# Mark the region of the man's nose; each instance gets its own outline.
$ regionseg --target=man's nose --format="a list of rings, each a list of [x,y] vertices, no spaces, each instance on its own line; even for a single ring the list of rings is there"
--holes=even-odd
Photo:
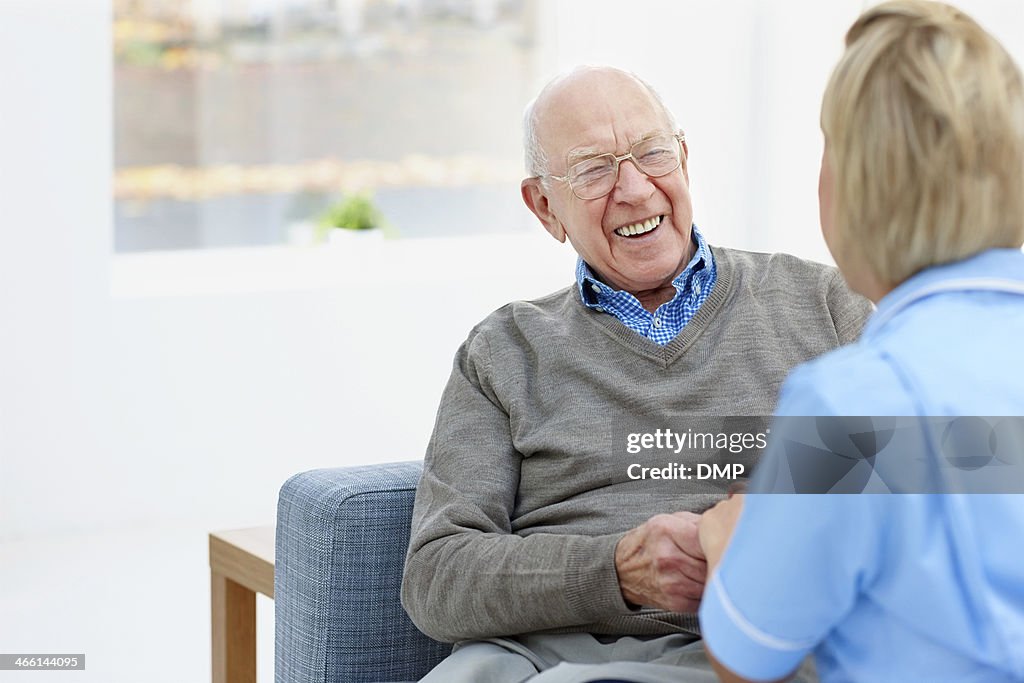
[[[627,159],[620,162],[617,180],[613,190],[614,200],[626,203],[634,203],[644,201],[654,193],[654,185],[648,176],[639,170],[632,159]]]

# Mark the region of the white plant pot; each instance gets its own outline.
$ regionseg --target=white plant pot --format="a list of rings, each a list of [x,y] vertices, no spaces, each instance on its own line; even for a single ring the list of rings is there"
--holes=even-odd
[[[333,245],[342,244],[350,244],[368,242],[375,242],[383,240],[384,234],[380,228],[376,228],[367,230],[353,230],[349,229],[331,228],[327,234],[327,239],[328,243]]]

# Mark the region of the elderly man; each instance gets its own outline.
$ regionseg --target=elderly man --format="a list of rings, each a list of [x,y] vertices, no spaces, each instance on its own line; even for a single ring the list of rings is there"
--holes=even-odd
[[[529,178],[522,182],[522,198],[555,240],[568,240],[579,255],[575,284],[536,301],[510,303],[477,325],[459,350],[441,403],[417,494],[402,594],[405,608],[419,628],[436,639],[457,643],[453,654],[424,680],[441,683],[592,681],[617,677],[637,681],[715,681],[701,644],[695,612],[702,596],[706,567],[697,536],[698,512],[722,497],[719,489],[681,481],[673,496],[647,496],[609,474],[609,467],[626,471],[617,426],[632,418],[665,422],[681,416],[770,415],[781,381],[791,367],[856,338],[871,305],[849,292],[835,269],[790,257],[711,248],[693,224],[685,139],[657,94],[635,76],[615,69],[586,67],[550,82],[528,109],[524,123]]]

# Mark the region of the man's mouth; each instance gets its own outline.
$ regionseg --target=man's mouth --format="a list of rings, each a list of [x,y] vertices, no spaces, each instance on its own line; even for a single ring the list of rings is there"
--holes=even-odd
[[[644,221],[620,227],[614,230],[615,234],[625,237],[634,237],[648,233],[656,229],[662,222],[665,217],[664,215],[652,217]]]

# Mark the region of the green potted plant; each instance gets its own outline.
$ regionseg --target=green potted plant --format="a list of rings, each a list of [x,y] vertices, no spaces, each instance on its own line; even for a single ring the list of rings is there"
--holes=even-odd
[[[340,238],[344,234],[362,233],[366,234],[373,233],[380,234],[385,225],[383,216],[370,195],[366,193],[355,193],[347,196],[329,206],[319,217],[316,222],[317,235],[321,240],[325,237],[330,241],[335,241],[336,237]]]

